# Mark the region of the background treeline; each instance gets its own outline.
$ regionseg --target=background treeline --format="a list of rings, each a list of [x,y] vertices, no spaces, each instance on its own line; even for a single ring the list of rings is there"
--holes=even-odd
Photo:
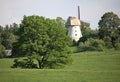
[[[108,49],[112,49],[119,50],[120,48],[120,19],[115,13],[111,12],[108,12],[106,13],[102,16],[100,21],[98,23],[98,29],[91,29],[90,25],[91,24],[83,21],[81,21],[81,29],[83,37],[81,38],[80,39],[78,43],[76,43],[70,44],[76,46],[76,48],[75,52],[88,51],[102,51]],[[19,24],[13,23],[14,24],[3,26],[5,27],[1,26],[0,27],[0,58],[5,57],[6,57],[5,52],[5,50],[9,50],[12,49],[13,45],[13,43],[17,42],[17,40],[18,40],[20,36],[19,32],[20,26]],[[61,28],[65,28],[64,29],[66,32],[67,35],[67,27],[65,27],[65,20],[63,18],[59,17],[55,18],[57,19],[54,19],[58,25],[60,25]]]
[[[0,57],[6,57],[5,52],[5,50],[11,50],[12,48],[12,44],[17,41],[17,40],[19,36],[17,36],[17,32],[19,29],[19,25],[15,23],[11,24],[13,25],[6,25],[5,27],[1,26],[0,27]]]

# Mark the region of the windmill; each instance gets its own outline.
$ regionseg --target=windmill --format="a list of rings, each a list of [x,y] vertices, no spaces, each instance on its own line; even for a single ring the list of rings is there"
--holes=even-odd
[[[78,5],[78,18],[76,17],[69,17],[67,20],[66,25],[68,28],[68,37],[69,35],[72,39],[72,41],[78,42],[78,41],[82,36],[81,30],[80,27],[81,23],[80,22],[80,10]]]

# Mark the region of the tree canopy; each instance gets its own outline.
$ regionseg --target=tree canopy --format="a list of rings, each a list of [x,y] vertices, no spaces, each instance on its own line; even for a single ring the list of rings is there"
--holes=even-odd
[[[104,40],[105,41],[107,46],[110,47],[112,47],[117,48],[120,42],[120,19],[117,15],[112,12],[108,12],[104,14],[101,18],[101,19],[98,24],[99,24],[99,38]]]
[[[60,28],[60,27],[56,22],[56,21],[51,19],[40,16],[33,15],[31,16],[24,16],[24,20],[23,18],[21,25],[20,23],[19,36],[18,42],[14,43],[12,52],[13,56],[29,56],[37,60],[39,65],[39,68],[55,68],[53,67],[62,65],[60,66],[67,64],[71,62],[71,58],[69,54],[67,54],[67,48],[71,41],[71,40],[66,34],[66,32],[64,28]]]

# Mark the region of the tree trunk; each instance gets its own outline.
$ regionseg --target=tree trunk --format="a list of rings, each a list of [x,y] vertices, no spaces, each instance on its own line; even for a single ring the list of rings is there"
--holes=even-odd
[[[37,59],[40,70],[41,69],[45,68],[44,67],[44,62],[43,64],[44,60],[44,56],[42,59],[42,60]]]
[[[38,60],[37,59],[40,70],[41,69],[44,67],[42,65],[42,61]]]

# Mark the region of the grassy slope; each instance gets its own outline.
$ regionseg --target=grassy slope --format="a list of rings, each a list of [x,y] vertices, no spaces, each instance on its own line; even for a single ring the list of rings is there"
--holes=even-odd
[[[108,51],[106,52],[85,52],[73,54],[74,61],[72,65],[65,67],[67,68],[61,69],[46,69],[42,70],[38,69],[11,69],[10,66],[12,65],[13,61],[13,59],[0,59],[0,82],[120,82],[120,52],[118,51],[114,51],[112,52]]]

